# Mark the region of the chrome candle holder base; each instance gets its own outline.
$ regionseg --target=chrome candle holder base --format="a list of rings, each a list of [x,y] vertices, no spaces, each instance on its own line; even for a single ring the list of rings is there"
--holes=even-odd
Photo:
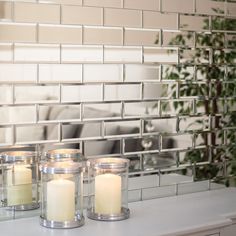
[[[32,203],[30,204],[15,205],[13,206],[7,206],[7,210],[22,211],[26,211],[38,209],[40,206],[40,204],[38,203]]]
[[[101,214],[95,213],[94,209],[88,209],[87,212],[87,217],[93,220],[104,221],[118,221],[128,219],[130,215],[130,210],[127,208],[122,207],[121,209],[121,213],[119,214]]]
[[[72,221],[66,221],[62,222],[49,220],[46,219],[41,216],[40,217],[40,225],[48,228],[63,229],[76,228],[81,226],[84,225],[84,217],[82,216],[78,216]]]

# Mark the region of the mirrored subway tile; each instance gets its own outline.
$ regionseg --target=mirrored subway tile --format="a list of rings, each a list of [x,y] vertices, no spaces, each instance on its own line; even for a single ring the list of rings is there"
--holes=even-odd
[[[54,86],[48,85],[49,86],[39,85],[24,85],[26,86],[20,85],[16,85],[14,89],[15,104],[16,103],[33,103],[31,104],[36,103],[42,102],[44,103],[57,102],[59,99],[59,88],[58,86]]]
[[[204,180],[206,181],[201,181],[197,182],[189,183],[178,184],[178,195],[182,195],[183,194],[199,192],[204,191],[208,191],[209,189],[209,180]]]
[[[5,85],[1,84],[0,89],[0,104],[11,104],[13,99],[13,93],[12,86],[8,85]]]
[[[118,136],[138,136],[136,135],[140,133],[140,121],[138,120],[130,121],[109,121],[105,122],[104,126],[104,135],[105,137]]]
[[[77,139],[87,139],[91,138],[93,139],[100,138],[101,136],[101,122],[88,122],[90,123],[86,123],[80,124],[81,123],[75,124],[62,124],[62,139],[63,141]]]
[[[176,161],[174,158],[174,153],[170,152],[161,152],[151,153],[153,154],[148,153],[148,148],[146,152],[146,153],[143,154],[143,160],[142,158],[143,164],[143,169],[147,171],[150,170],[157,170],[165,168],[175,167],[176,165]],[[143,138],[142,145],[145,146],[145,143],[146,141],[147,145],[155,145],[157,148],[157,144],[155,144],[155,139],[153,143],[153,140],[151,136],[148,139],[146,136]],[[149,143],[147,142],[151,142],[151,144]],[[156,141],[158,141],[157,139]]]
[[[128,181],[129,186],[129,190],[144,189],[148,188],[157,187],[159,184],[159,173],[157,173],[150,175],[145,175],[140,177],[131,176]]]
[[[1,114],[4,114],[6,115],[7,119],[4,119],[4,115],[1,118],[0,122],[3,123],[17,124],[24,123],[34,123],[36,119],[36,111],[35,106],[10,106],[8,107],[4,107],[0,108],[1,110]]]
[[[226,7],[226,11],[227,15],[231,15],[231,16],[235,15],[236,9],[236,2],[234,1],[229,2],[231,1],[229,1],[225,4],[227,4]]]
[[[145,0],[147,1],[139,0],[124,0],[124,8],[134,9],[147,10],[154,10],[158,11],[159,9],[159,1],[161,0]]]
[[[209,17],[205,16],[198,16],[184,15],[180,15],[180,29],[189,30],[193,30],[197,31],[204,30],[209,30]]]
[[[101,46],[87,46],[67,45],[63,45],[62,48],[61,55],[62,59],[61,59],[63,63],[102,63],[103,61],[103,47]]]
[[[196,0],[196,12],[200,14],[215,15],[224,14],[225,5],[225,1],[223,0],[216,1],[212,0]]]
[[[161,150],[163,151],[167,151],[171,149],[174,150],[184,150],[189,149],[193,147],[193,136],[192,134],[188,134],[164,135],[163,133],[162,138],[162,145]],[[168,142],[168,140],[172,140],[172,141],[174,145],[172,147],[168,147],[168,148],[163,145],[166,142]]]
[[[105,86],[104,96],[105,94],[104,100],[106,101],[125,100],[140,100],[140,84],[121,84],[117,85],[107,84]]]
[[[231,17],[227,17],[213,16],[212,19],[212,30],[216,30],[229,31],[236,31],[236,19],[232,17],[231,19]]]
[[[225,167],[223,162],[217,162],[219,163],[201,164],[195,166],[195,181],[207,181],[211,179],[219,180],[224,178],[225,176],[226,178]]]
[[[189,166],[191,167],[183,167],[177,168],[173,167],[173,168],[162,169],[160,175],[160,185],[163,186],[174,185],[182,183],[192,183],[193,181],[193,167]]]
[[[135,10],[119,9],[105,8],[104,11],[104,25],[109,26],[119,26],[138,27],[142,27],[142,16],[141,11]]]
[[[132,202],[141,201],[142,198],[141,191],[140,189],[136,190],[128,190],[128,202]]]
[[[223,48],[225,44],[225,38],[226,36],[224,32],[216,32],[218,33],[212,32],[201,32],[196,34],[196,47],[210,47],[219,48]]]
[[[206,99],[210,97],[210,88],[209,84],[208,84],[204,82],[195,83],[191,82],[190,83],[186,83],[182,82],[184,83],[179,84],[179,97],[182,98],[204,98]],[[192,91],[192,94],[189,93],[189,91]]]
[[[36,24],[20,24],[4,23],[0,23],[0,33],[1,31],[0,38],[0,42],[16,42],[35,43],[36,41]]]
[[[205,130],[209,125],[209,117],[207,116],[200,116],[198,117],[181,117],[179,120],[179,131],[190,131]]]
[[[177,64],[178,62],[178,49],[172,48],[162,48],[148,47],[144,47],[144,63],[162,63],[173,64]]]
[[[198,49],[181,49],[179,54],[180,60],[179,58],[180,63],[195,64],[201,64],[199,65],[205,64],[209,64],[210,60],[210,50],[206,49],[196,48]]]
[[[157,66],[147,65],[125,64],[125,81],[135,82],[140,81],[157,81],[159,80],[160,68],[157,64]]]
[[[103,9],[101,8],[93,7],[89,7],[71,6],[63,5],[62,8],[62,24],[75,24],[94,25],[102,25],[103,23]]]
[[[226,78],[224,79],[231,81],[232,79],[233,81],[236,75],[236,66],[231,66],[233,65],[229,66],[229,65],[226,67],[227,71]]]
[[[38,0],[39,3],[50,3],[61,4],[76,5],[82,5],[82,0]]]
[[[62,102],[79,102],[98,101],[102,101],[102,86],[100,85],[79,85],[75,86],[69,85],[63,85],[62,88],[61,97],[62,95]]]
[[[174,185],[170,186],[164,186],[152,188],[143,189],[142,194],[142,200],[154,199],[155,198],[160,198],[174,196],[176,195],[176,186]]]
[[[159,38],[160,31],[152,29],[139,29],[129,28],[125,28],[125,32],[124,37],[125,41],[124,42],[125,45],[130,45],[137,46],[144,45],[149,46],[160,45]]]
[[[82,65],[78,64],[40,64],[39,67],[39,82],[48,83],[46,82],[53,83],[59,83],[57,82],[64,83],[81,83],[82,81]]]
[[[59,5],[47,4],[29,3],[23,2],[16,2],[14,6],[14,18],[16,22],[27,22],[48,23],[60,23],[60,7]]]
[[[183,166],[187,165],[191,165],[193,163],[206,163],[210,161],[209,153],[209,149],[206,147],[202,147],[204,148],[196,148],[192,150],[186,151],[179,151],[178,154],[178,162],[180,166],[183,165]]]
[[[82,27],[80,26],[74,26],[50,25],[39,25],[38,38],[39,43],[52,43],[71,44],[82,44]]]
[[[111,155],[113,149],[113,154],[119,154],[120,152],[121,151],[116,151],[121,149],[117,148],[114,147],[120,146],[120,140],[118,139],[116,140],[106,140],[88,141],[84,141],[84,155],[88,157],[93,157],[100,156],[104,157],[104,155],[112,156]],[[114,150],[115,148],[116,150]]]
[[[226,47],[229,48],[233,48],[231,49],[235,48],[236,44],[236,33],[231,33],[233,34],[228,33],[226,35],[225,33],[226,43]]]
[[[220,50],[213,50],[213,61],[216,65],[220,65],[228,63],[235,65],[236,63],[236,59],[235,61],[236,55],[236,50],[234,49],[222,49]]]
[[[38,63],[42,62],[46,62],[51,63],[60,62],[60,49],[59,45],[39,44],[15,44],[14,58],[15,62],[38,62]]]
[[[48,128],[57,127],[57,125],[40,125],[36,124],[34,125],[16,126],[16,144],[30,144],[43,142],[44,143],[48,141],[54,141],[58,140],[58,134],[56,133],[50,137],[50,138],[45,136],[45,134]]]
[[[189,32],[173,31],[163,31],[162,36],[162,45],[165,46],[182,46],[186,47],[186,46],[190,47],[194,47],[194,43],[195,37],[194,32],[188,31]]]
[[[104,62],[109,63],[142,63],[142,48],[140,47],[129,47],[109,46],[105,46],[104,51]]]
[[[148,150],[145,149],[145,145],[143,141],[143,138],[135,137],[133,137],[125,138],[125,146],[124,151],[125,155],[138,154],[144,153],[149,154],[153,153],[154,154],[158,154],[159,150],[158,144],[159,140],[159,136],[156,136],[152,135],[152,145],[149,145]]]
[[[175,98],[176,96],[175,90],[176,84],[172,83],[155,83],[157,82],[151,83],[151,82],[149,83],[144,83],[143,93],[143,97],[145,100],[152,99],[160,99]]]
[[[231,105],[234,100],[235,99],[225,98],[227,99],[222,100],[224,99],[220,99],[218,100],[219,112],[230,113],[230,112],[234,112],[236,111],[236,107],[235,107]],[[223,106],[224,104],[224,108]]]
[[[1,112],[0,121],[1,126],[2,124],[6,124],[10,121],[8,121],[9,113],[9,107],[5,106],[4,107],[0,107],[0,114]]]
[[[194,0],[178,0],[174,1],[170,0],[162,0],[162,11],[167,12],[187,13],[193,13],[194,11]]]
[[[0,146],[2,147],[10,145],[14,144],[13,143],[13,133],[12,128],[14,127],[10,127],[6,126],[7,127],[0,127]]]
[[[107,120],[121,118],[121,114],[122,106],[120,102],[115,102],[113,103],[103,103],[91,104],[93,103],[85,104],[83,106],[83,119],[86,120]]]
[[[161,107],[161,116],[165,117],[166,116],[186,115],[190,115],[193,114],[193,100],[191,99],[184,99],[182,100],[173,100],[165,101],[167,100],[162,100],[160,105]]]
[[[144,11],[143,14],[143,27],[146,28],[154,28],[159,29],[157,28],[167,29],[171,29],[173,30],[178,29],[177,20],[177,14],[169,13],[171,14],[157,12],[149,11]]]
[[[218,83],[218,84],[214,82],[211,85],[211,90],[212,88],[210,95],[210,97],[222,97],[220,98],[227,97],[236,97],[236,92],[234,88],[236,84],[232,81],[233,82],[228,81],[226,82]],[[223,87],[221,88],[223,89],[219,90],[219,86]]]
[[[195,112],[196,115],[209,115],[209,113],[208,109],[212,109],[212,100],[210,99],[206,99],[200,100],[202,99],[196,99],[195,102],[196,107]],[[224,112],[221,110],[223,107],[221,103],[221,106],[219,102],[219,112]],[[223,100],[221,100],[219,98],[218,102]]]
[[[0,62],[12,62],[13,58],[13,45],[8,43],[0,43]]]
[[[83,76],[83,82],[87,83],[94,82],[122,82],[123,76],[123,66],[121,65],[109,64],[111,65],[105,64],[86,64],[88,65],[84,65]]]
[[[221,131],[215,132],[214,136],[215,134],[216,138],[216,142],[215,140],[216,145],[222,146],[221,145],[226,143],[227,144],[229,145],[233,143],[235,138],[236,138],[236,129],[234,126],[233,128],[229,128],[224,131],[226,132],[219,132]],[[223,139],[225,135],[225,140],[223,140]]]
[[[227,98],[225,99],[219,98],[218,102],[217,100],[217,105],[219,108],[219,112],[222,113],[227,114],[227,115],[231,112],[232,112],[236,111],[235,107],[233,107],[229,104],[231,103],[233,99]]]
[[[141,117],[147,117],[151,115],[149,114],[147,114],[147,108],[151,108],[149,109],[152,110],[151,116],[159,116],[159,109],[158,101],[156,102],[145,102],[142,101],[138,102],[125,102],[124,105],[124,117],[130,118]],[[154,109],[151,109],[152,108]]]
[[[223,80],[225,73],[225,67],[223,66],[217,66],[217,69],[216,68],[215,66],[203,65],[198,65],[196,68],[196,79],[199,81],[207,81],[210,77],[213,80]],[[217,70],[217,72],[218,73],[214,73],[215,70]],[[202,73],[202,71],[205,71],[205,73]]]
[[[12,10],[13,4],[10,2],[6,2],[2,1],[4,2],[0,2],[0,21],[12,21]]]
[[[37,80],[37,65],[29,64],[0,64],[0,82],[7,83],[26,83],[30,82],[35,83]]]
[[[84,0],[83,3],[86,6],[94,6],[103,7],[107,7],[122,8],[123,4],[123,1],[121,0]]]
[[[194,139],[194,147],[197,148],[202,148],[206,147],[211,144],[215,146],[218,146],[223,144],[223,138],[224,132],[207,132],[203,130],[202,130],[195,134]],[[223,135],[222,136],[220,139],[219,135]],[[214,138],[215,137],[217,138]]]
[[[230,116],[229,114],[225,114],[220,117],[217,117],[219,119],[218,123],[219,121],[219,127],[221,127],[228,128],[226,127],[230,128],[229,127],[233,128],[232,124],[230,124],[229,119],[230,121]],[[213,122],[216,117],[212,117]]]
[[[176,127],[177,119],[175,118],[171,118],[165,117],[167,118],[145,118],[144,121],[143,130],[143,134],[160,133],[162,132],[173,133],[176,131]],[[146,107],[150,109],[150,110],[154,108],[152,107]],[[150,114],[148,115],[151,115],[151,111]]]
[[[76,105],[39,105],[38,108],[38,116],[39,122],[47,122],[51,121],[52,122],[56,122],[61,121],[59,122],[68,121],[76,121],[80,120],[80,105]],[[48,116],[48,114],[49,110],[50,112]]]
[[[173,75],[178,74],[178,80],[186,81],[190,81],[195,79],[195,68],[194,66],[186,65],[163,65],[162,68],[161,79],[164,81],[173,81]]]
[[[86,44],[95,44],[116,45],[122,45],[123,43],[123,30],[122,28],[114,27],[99,27],[85,26],[84,28],[83,43]]]

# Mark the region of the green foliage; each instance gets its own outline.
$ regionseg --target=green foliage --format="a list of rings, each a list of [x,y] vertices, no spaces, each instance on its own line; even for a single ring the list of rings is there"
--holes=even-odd
[[[191,32],[179,34],[172,39],[169,44],[171,46],[179,46],[180,61],[184,61],[186,49],[192,53],[185,64],[170,66],[165,69],[165,80],[175,80],[179,85],[179,97],[195,97],[200,101],[196,104],[198,110],[207,115],[211,115],[213,119],[210,129],[207,133],[203,132],[201,134],[203,142],[201,145],[205,146],[208,151],[204,152],[201,150],[193,150],[186,153],[183,163],[197,163],[209,161],[209,154],[211,157],[211,164],[203,165],[197,170],[196,177],[198,179],[209,178],[218,180],[218,176],[222,176],[222,168],[215,164],[225,160],[229,160],[227,168],[227,174],[233,177],[235,185],[236,175],[236,82],[236,50],[231,50],[236,48],[236,36],[230,33],[219,32],[226,29],[227,31],[236,30],[236,19],[231,19],[217,16],[212,18],[211,27],[218,32],[205,31],[207,32],[196,33],[196,48],[192,49],[185,46],[189,40],[194,40],[194,34]],[[190,107],[186,107],[182,101],[174,102],[174,109],[180,114],[184,114],[191,115]],[[194,75],[203,79],[201,84],[189,71],[189,65],[195,65],[197,73]],[[176,87],[173,85],[170,93],[172,97],[176,97]],[[223,182],[228,186],[233,183],[231,180],[227,179]],[[190,125],[203,123],[203,119],[199,119]],[[205,29],[209,29],[209,22],[205,21]],[[218,9],[213,10],[219,13]],[[169,53],[173,53],[170,49]]]

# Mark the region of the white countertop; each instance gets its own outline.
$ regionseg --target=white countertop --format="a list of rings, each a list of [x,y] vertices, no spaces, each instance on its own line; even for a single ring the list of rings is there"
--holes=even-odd
[[[129,207],[131,211],[131,217],[127,220],[116,222],[102,222],[86,219],[85,225],[80,228],[65,230],[48,229],[40,226],[38,217],[28,218],[2,222],[0,224],[0,235],[5,236],[76,236],[80,235],[85,236],[90,236],[94,235],[99,236],[122,236],[126,235],[133,236],[168,236],[176,236],[194,232],[216,228],[231,224],[231,218],[236,219],[236,188],[228,188],[226,189],[215,190],[165,198],[149,200],[138,202],[130,203]]]

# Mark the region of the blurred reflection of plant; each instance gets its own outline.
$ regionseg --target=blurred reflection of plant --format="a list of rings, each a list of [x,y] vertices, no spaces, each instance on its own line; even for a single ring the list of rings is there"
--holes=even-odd
[[[192,123],[191,126],[202,124],[202,130],[191,130],[188,126],[187,132],[194,132],[194,134],[201,137],[202,142],[200,145],[206,147],[207,152],[202,149],[195,149],[187,152],[181,164],[188,162],[195,164],[197,163],[210,161],[210,164],[196,166],[196,179],[215,179],[216,183],[222,181],[228,186],[231,184],[236,185],[236,102],[236,42],[235,35],[223,32],[223,30],[228,31],[236,31],[236,20],[228,18],[216,16],[212,17],[211,26],[214,32],[208,30],[210,25],[207,19],[204,23],[204,32],[196,33],[189,31],[178,34],[169,42],[169,45],[179,47],[179,56],[180,64],[171,66],[164,67],[164,80],[174,80],[175,84],[171,88],[170,94],[172,98],[185,97],[185,98],[192,97],[197,98],[195,113],[191,114],[190,109],[181,101],[174,102],[174,109],[181,115],[196,115],[200,117]],[[206,126],[201,115],[207,115],[212,121]],[[191,40],[196,42],[196,48],[188,47],[188,42]],[[191,65],[195,66],[196,72],[194,77],[189,69]],[[221,178],[226,170],[233,178]],[[186,58],[186,51],[190,51],[190,56]],[[212,9],[218,13],[223,13],[218,9]],[[225,161],[226,165],[217,165],[217,163],[221,163]],[[176,82],[180,91],[176,91]],[[162,109],[168,109],[164,105]],[[171,49],[168,53],[172,53]]]

